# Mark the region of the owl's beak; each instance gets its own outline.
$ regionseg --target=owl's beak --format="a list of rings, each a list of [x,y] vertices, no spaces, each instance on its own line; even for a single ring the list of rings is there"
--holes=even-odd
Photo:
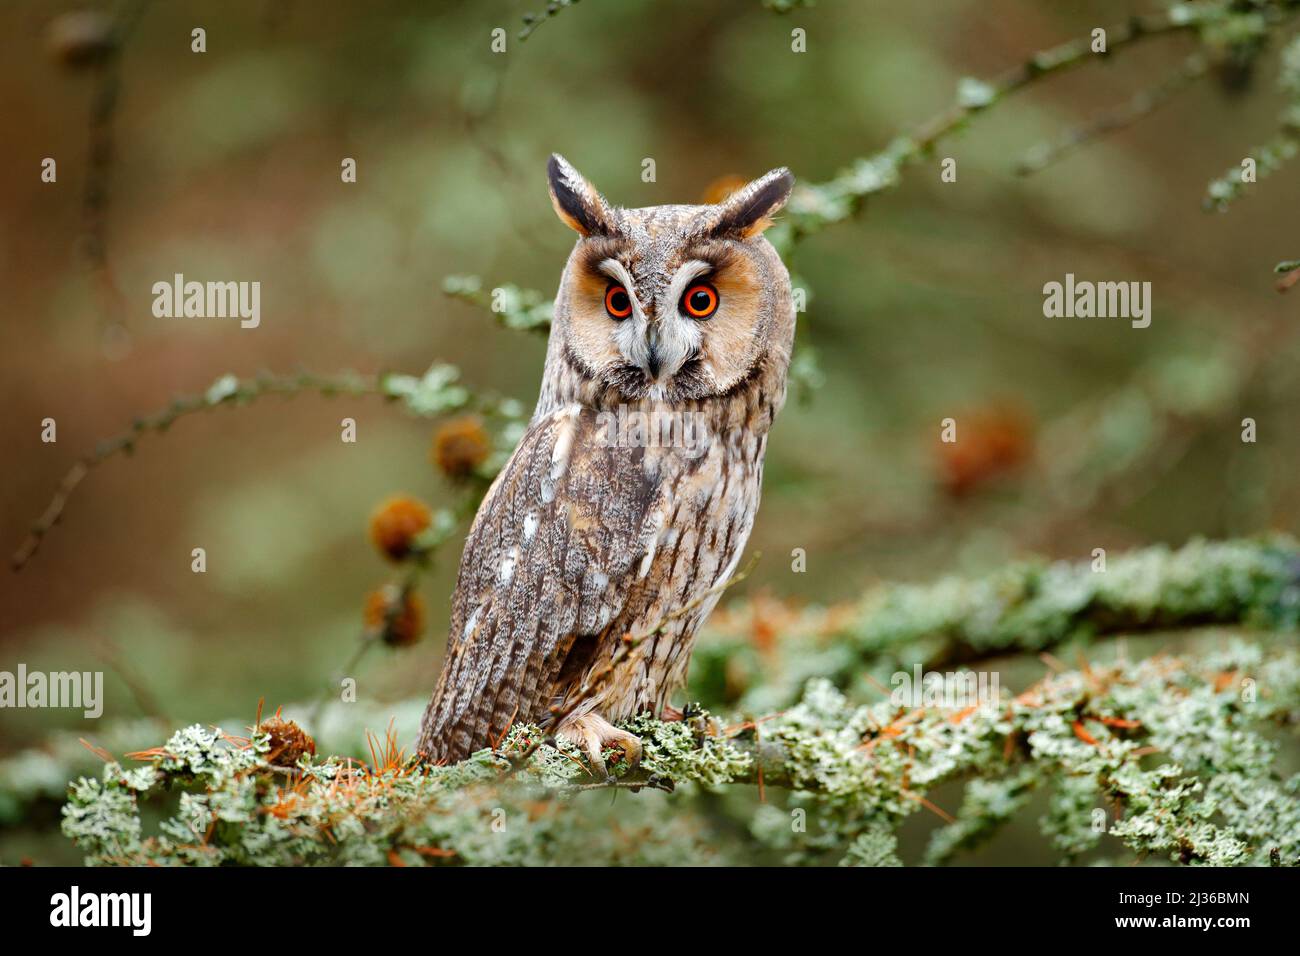
[[[658,331],[656,325],[651,325],[647,332],[647,344],[648,348],[646,361],[649,374],[652,379],[658,379],[661,366],[661,359],[658,351],[659,339]]]

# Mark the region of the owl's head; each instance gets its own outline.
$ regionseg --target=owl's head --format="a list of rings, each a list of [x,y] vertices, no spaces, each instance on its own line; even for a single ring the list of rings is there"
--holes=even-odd
[[[611,206],[591,184],[563,158],[553,154],[548,165],[550,195],[559,218],[579,234],[558,291],[548,364],[556,362],[584,398],[600,405],[651,400],[675,404],[729,394],[764,374],[776,373],[782,388],[793,337],[794,319],[789,276],[773,246],[761,235],[789,197],[794,178],[786,168],[773,170],[714,205],[670,205],[627,210]]]

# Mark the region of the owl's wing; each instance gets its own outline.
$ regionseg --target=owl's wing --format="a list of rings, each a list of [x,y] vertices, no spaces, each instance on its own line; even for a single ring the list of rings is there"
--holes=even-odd
[[[419,749],[429,759],[457,760],[488,744],[514,721],[538,721],[545,718],[558,678],[567,678],[605,642],[587,638],[604,633],[623,609],[663,518],[659,482],[646,474],[643,449],[620,447],[602,439],[603,424],[592,410],[571,406],[533,421],[481,505],[465,546],[456,589],[444,669],[424,718]]]

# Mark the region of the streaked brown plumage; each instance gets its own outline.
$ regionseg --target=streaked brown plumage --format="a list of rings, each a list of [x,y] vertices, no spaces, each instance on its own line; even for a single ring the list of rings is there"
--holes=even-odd
[[[418,750],[427,760],[454,761],[490,744],[513,722],[546,723],[553,705],[577,704],[557,731],[581,744],[599,768],[601,745],[618,744],[635,760],[640,742],[611,725],[640,712],[660,714],[684,682],[695,633],[718,599],[717,590],[734,572],[756,515],[768,428],[783,403],[795,322],[788,273],[762,231],[787,199],[793,180],[785,169],[770,172],[716,205],[614,209],[563,159],[553,156],[548,170],[556,213],[580,234],[560,283],[540,399],[527,431],[480,506],[462,557],[443,672],[423,720]],[[666,621],[663,631],[653,636],[586,701],[569,700],[595,667],[610,660],[624,634],[645,635]],[[703,281],[717,291],[716,312],[702,321],[687,316],[684,295]],[[620,321],[607,309],[606,292],[616,284],[630,293],[633,314]],[[655,439],[663,422],[678,429],[667,443]]]

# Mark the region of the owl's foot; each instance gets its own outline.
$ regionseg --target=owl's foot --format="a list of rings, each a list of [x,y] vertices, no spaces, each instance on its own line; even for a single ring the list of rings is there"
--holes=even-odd
[[[614,726],[596,713],[587,713],[566,719],[557,730],[557,735],[570,741],[584,750],[596,772],[603,777],[608,773],[602,752],[605,746],[612,745],[622,750],[630,768],[635,768],[639,763],[642,753],[642,744],[637,736]]]

